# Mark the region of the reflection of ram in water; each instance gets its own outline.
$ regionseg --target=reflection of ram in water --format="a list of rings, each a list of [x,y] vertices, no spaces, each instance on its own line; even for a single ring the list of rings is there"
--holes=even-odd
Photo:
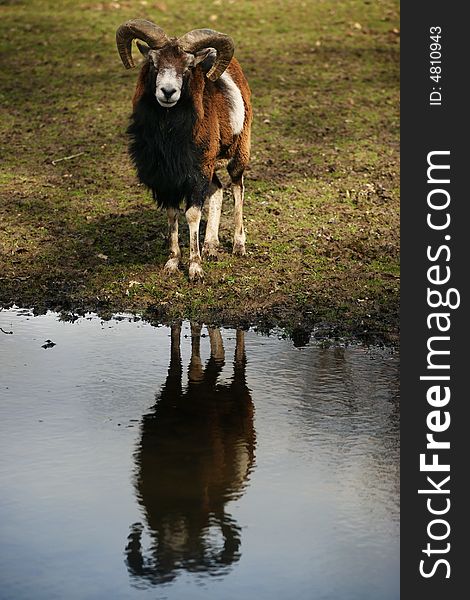
[[[200,356],[201,327],[191,325],[191,358],[188,373],[188,385],[184,389],[182,381],[183,372],[180,349],[181,326],[177,325],[171,329],[171,356],[167,379],[151,412],[143,417],[140,444],[135,456],[136,462],[135,485],[139,501],[144,509],[149,536],[148,549],[144,550],[142,535],[145,527],[139,523],[132,525],[126,549],[128,569],[132,576],[154,584],[172,580],[179,570],[223,574],[240,556],[240,528],[225,511],[225,504],[240,497],[243,493],[254,459],[255,433],[253,425],[253,406],[245,375],[246,362],[243,331],[237,331],[233,378],[228,384],[217,383],[224,364],[224,349],[219,329],[209,329],[211,354],[204,368]]]

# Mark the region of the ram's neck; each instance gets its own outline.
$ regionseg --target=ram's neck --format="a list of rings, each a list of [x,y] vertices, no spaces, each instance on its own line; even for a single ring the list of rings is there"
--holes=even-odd
[[[192,99],[197,120],[201,122],[204,118],[204,105],[203,100],[205,85],[205,77],[203,72],[201,66],[197,66],[192,75],[191,80],[189,84],[189,94]]]

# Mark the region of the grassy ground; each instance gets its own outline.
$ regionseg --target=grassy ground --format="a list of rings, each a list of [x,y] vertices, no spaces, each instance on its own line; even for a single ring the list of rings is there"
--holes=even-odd
[[[253,322],[266,327],[277,324],[292,330],[309,330],[322,322],[338,333],[371,334],[387,339],[396,338],[399,288],[398,137],[398,0],[259,0],[152,1],[0,0],[1,79],[0,84],[0,178],[2,186],[0,205],[0,305],[16,304],[63,310],[95,310],[103,314],[126,309],[147,311],[160,320],[184,317],[226,323]],[[251,84],[255,114],[252,163],[246,177],[246,203],[247,257],[235,258],[230,253],[232,231],[231,198],[227,191],[222,218],[221,241],[227,252],[217,263],[205,263],[205,284],[191,285],[184,269],[174,278],[165,277],[161,269],[166,259],[166,217],[155,208],[148,192],[138,184],[127,156],[125,131],[137,72],[124,71],[115,49],[114,31],[123,20],[136,17],[151,18],[173,36],[206,25],[230,34],[238,44],[236,53]],[[185,263],[188,254],[186,227],[182,227]],[[81,153],[78,157],[53,164],[53,160]]]

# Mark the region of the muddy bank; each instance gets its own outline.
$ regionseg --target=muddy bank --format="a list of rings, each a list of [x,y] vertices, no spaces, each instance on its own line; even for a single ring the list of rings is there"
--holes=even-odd
[[[382,310],[376,314],[353,314],[347,309],[335,315],[331,307],[291,307],[287,305],[273,306],[266,309],[243,307],[237,310],[224,309],[198,310],[189,315],[174,309],[152,305],[141,309],[123,304],[112,305],[98,301],[74,305],[68,300],[51,299],[38,304],[28,303],[19,304],[11,302],[2,307],[7,309],[15,305],[30,310],[33,315],[42,315],[50,311],[59,312],[63,321],[73,321],[91,312],[95,313],[104,320],[111,320],[121,313],[131,313],[137,318],[154,325],[168,325],[181,320],[190,319],[213,326],[247,329],[251,328],[268,335],[275,330],[280,330],[283,336],[291,338],[296,346],[302,346],[312,339],[328,343],[347,342],[359,342],[368,345],[397,346],[399,342],[398,315],[393,306],[388,311]]]

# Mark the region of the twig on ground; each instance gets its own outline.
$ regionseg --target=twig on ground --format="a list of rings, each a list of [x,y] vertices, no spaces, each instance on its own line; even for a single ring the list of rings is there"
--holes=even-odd
[[[74,158],[78,157],[85,154],[85,152],[82,152],[68,156],[56,159],[51,161],[54,166],[59,162],[73,159]]]

